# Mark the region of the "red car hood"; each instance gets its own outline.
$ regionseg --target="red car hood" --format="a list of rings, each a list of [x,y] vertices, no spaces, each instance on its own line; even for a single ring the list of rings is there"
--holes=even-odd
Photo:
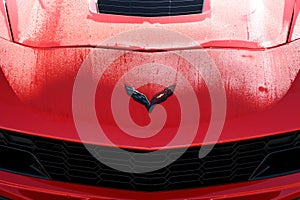
[[[68,0],[38,1],[6,0],[15,41],[23,45],[19,45],[6,40],[0,40],[0,60],[2,83],[0,81],[0,107],[1,113],[5,113],[5,117],[0,118],[1,127],[38,135],[66,140],[109,145],[105,140],[95,141],[93,131],[87,130],[81,131],[91,138],[78,138],[78,123],[74,119],[74,89],[85,92],[92,88],[95,94],[91,101],[79,101],[79,120],[83,128],[88,128],[98,120],[103,130],[117,146],[152,149],[164,147],[177,133],[182,121],[187,128],[184,136],[197,132],[192,145],[208,144],[205,134],[210,127],[211,121],[225,123],[220,138],[212,138],[211,141],[226,142],[265,136],[299,129],[299,87],[300,83],[299,66],[300,40],[273,48],[262,50],[231,48],[181,49],[204,46],[256,48],[270,47],[286,43],[294,2],[290,0],[211,0],[202,15],[180,17],[148,18],[114,16],[93,14],[89,9],[89,2],[85,0]],[[120,114],[126,108],[134,122],[142,128],[162,116],[168,116],[164,128],[156,136],[147,138],[132,137],[116,123],[111,104],[111,99],[121,100],[113,105],[119,106],[115,113]],[[168,86],[176,84],[175,94],[162,104],[168,115],[160,115],[159,105],[154,110],[151,118],[143,105],[132,100],[126,93],[124,84],[128,84],[146,95],[149,99]],[[216,99],[210,96],[222,88],[226,93],[226,101],[221,101],[228,107],[226,111],[211,106],[222,105],[217,102],[211,103]],[[201,111],[201,120],[185,113],[185,122],[181,116],[181,106],[178,96],[183,98],[183,106],[193,113],[198,106]],[[129,48],[142,50],[165,49],[177,49],[173,51],[162,51],[148,52],[126,50]],[[192,144],[183,139],[169,146],[185,146]],[[78,77],[83,78],[84,89],[75,87]],[[120,117],[123,127],[127,128],[129,117]],[[213,118],[212,114],[215,110],[227,116]],[[197,100],[200,104],[194,107],[189,105],[191,99]],[[98,45],[120,49],[88,48]],[[85,113],[86,107],[94,109],[92,115]],[[40,47],[58,47],[56,48],[31,48],[24,45]],[[73,48],[76,44],[87,48]],[[115,92],[125,96],[113,96]],[[222,82],[224,86],[219,87],[218,82]],[[184,82],[181,76],[185,78],[188,84]],[[198,131],[193,126],[199,125]],[[83,97],[93,95],[77,95]]]
[[[261,48],[270,47],[285,43],[288,37],[289,27],[292,16],[294,4],[294,0],[228,0],[224,1],[216,0],[205,0],[204,13],[194,15],[170,17],[138,17],[120,16],[104,14],[96,14],[91,11],[92,0],[55,0],[51,1],[35,0],[27,0],[26,2],[18,0],[7,0],[7,6],[12,28],[14,41],[28,46],[41,47],[76,46],[98,46],[140,49],[173,49],[203,46]],[[142,31],[146,28],[156,28],[171,31],[179,35],[184,35],[190,38],[195,42],[176,40],[176,36],[171,37],[162,31],[154,32]],[[119,34],[133,30],[136,31],[141,31],[140,38],[120,37],[116,40],[104,41]],[[161,38],[158,40],[150,40],[156,42],[148,42],[150,37],[156,37]]]

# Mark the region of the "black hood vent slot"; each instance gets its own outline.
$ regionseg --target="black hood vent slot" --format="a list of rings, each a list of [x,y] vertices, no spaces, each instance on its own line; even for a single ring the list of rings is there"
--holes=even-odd
[[[133,16],[151,17],[172,16],[181,15],[198,14],[202,13],[203,9],[203,4],[204,0],[98,0],[97,5],[99,13],[120,15]]]

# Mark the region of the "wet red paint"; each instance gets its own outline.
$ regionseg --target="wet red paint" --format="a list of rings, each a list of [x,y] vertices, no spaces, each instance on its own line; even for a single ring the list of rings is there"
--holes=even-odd
[[[217,65],[224,83],[227,94],[228,105],[227,116],[224,129],[219,142],[225,142],[262,136],[299,129],[299,122],[300,112],[295,112],[299,107],[291,107],[299,98],[299,93],[293,92],[292,87],[298,87],[300,81],[295,79],[299,71],[300,58],[298,55],[300,51],[300,41],[296,41],[288,45],[263,51],[224,49],[211,49],[207,51]],[[5,41],[1,41],[0,52],[6,59],[1,61],[2,70],[11,88],[19,102],[14,106],[5,106],[12,96],[8,95],[1,104],[9,115],[0,119],[1,126],[5,128],[20,130],[43,136],[75,141],[79,141],[72,119],[72,90],[76,74],[81,64],[92,49],[86,48],[33,49],[10,43]],[[208,125],[210,113],[210,98],[203,80],[190,70],[189,66],[184,59],[175,58],[176,54],[165,52],[152,53],[123,51],[124,55],[115,60],[99,84],[99,88],[105,97],[103,102],[97,100],[96,106],[98,114],[103,116],[110,115],[110,97],[111,90],[120,76],[134,66],[144,63],[158,62],[178,69],[192,84],[200,102],[201,117],[200,128],[193,145],[201,144]],[[165,139],[156,140],[122,139],[120,132],[117,128],[110,128],[110,135],[117,145],[138,148],[152,148],[159,147],[172,137],[172,130]],[[147,124],[148,118],[144,107],[133,101],[130,108],[139,124]],[[148,96],[152,96],[163,88],[152,84],[140,89]],[[105,116],[102,124],[105,130],[114,124],[113,119]],[[177,107],[176,98],[172,98],[162,104],[173,109]],[[171,124],[176,124],[178,116],[173,112],[168,123],[170,129],[177,128]],[[102,59],[106,59],[106,56],[95,59],[96,65],[101,68]],[[114,50],[104,50],[108,56]],[[202,63],[201,58],[194,57],[195,61]],[[16,107],[23,106],[25,110],[16,109]],[[252,126],[256,126],[256,131],[252,131]],[[209,67],[206,67],[206,73],[209,73]],[[176,93],[185,92],[177,89]],[[25,120],[20,114],[27,116]],[[143,70],[139,73],[143,77]],[[155,71],[152,75],[155,80]],[[63,129],[65,134],[60,134]],[[284,121],[288,117],[290,121]],[[125,91],[123,87],[119,90]],[[202,50],[192,50],[196,52]],[[114,69],[118,70],[113,73]]]
[[[129,31],[135,29],[149,28],[154,27],[174,31],[187,36],[198,42],[200,45],[209,43],[218,46],[222,46],[223,41],[227,41],[226,46],[244,47],[253,48],[254,46],[261,47],[270,47],[285,43],[287,38],[294,5],[294,0],[256,0],[252,1],[244,0],[239,0],[221,1],[216,0],[206,1],[205,10],[203,14],[191,16],[152,18],[116,16],[110,15],[95,15],[89,11],[89,2],[86,0],[64,0],[48,1],[42,5],[38,1],[28,0],[25,5],[22,1],[10,0],[7,2],[9,11],[11,18],[11,22],[14,36],[17,42],[30,46],[42,47],[59,46],[95,46],[101,43],[107,39],[125,31]],[[136,44],[125,41],[119,41],[116,43],[106,45],[114,47],[125,47],[136,46]],[[145,43],[140,48],[150,49],[153,47],[145,41],[141,41]],[[175,48],[181,48],[189,44],[179,44]],[[162,41],[161,49],[165,48]]]
[[[5,6],[3,1],[1,1],[0,4],[0,28],[1,26],[0,31],[0,38],[5,38],[3,39],[11,40],[11,37],[9,25],[6,12]]]
[[[289,37],[289,41],[294,41],[292,40],[300,39],[300,14],[299,16],[300,12],[300,0],[295,0],[294,13],[293,22],[291,24],[290,34]]]
[[[74,81],[79,68],[91,51],[101,51],[90,47],[96,46],[104,41],[125,31],[147,28],[159,28],[185,35],[197,42],[197,45],[186,42],[172,43],[164,36],[158,40],[150,33],[144,35],[146,39],[129,40],[125,37],[113,43],[105,43],[104,46],[112,48],[125,48],[129,51],[118,50],[122,55],[111,64],[100,81],[96,97],[96,108],[99,121],[115,144],[122,147],[153,150],[165,145],[175,135],[180,117],[177,97],[173,96],[163,103],[169,117],[163,130],[153,138],[145,139],[132,138],[125,134],[117,127],[110,110],[110,99],[113,88],[120,77],[135,66],[145,63],[158,63],[172,67],[185,76],[191,83],[200,103],[201,119],[198,133],[192,145],[201,145],[210,121],[211,113],[210,97],[205,83],[193,70],[187,61],[178,57],[176,53],[189,51],[200,52],[199,47],[205,48],[218,67],[227,95],[227,114],[224,128],[218,143],[261,137],[300,129],[300,74],[300,39],[300,0],[230,0],[226,1],[212,0],[207,3],[203,14],[190,16],[151,18],[126,17],[107,15],[99,15],[89,12],[87,0],[24,1],[20,0],[7,0],[14,38],[18,44],[10,42],[9,28],[2,1],[0,5],[0,120],[0,127],[29,134],[70,141],[96,143],[94,140],[81,141],[77,133],[72,116],[72,93]],[[0,171],[0,194],[13,199],[52,198],[58,199],[67,197],[71,199],[119,199],[126,198],[149,199],[179,199],[183,198],[204,199],[260,199],[292,199],[300,197],[299,173],[272,179],[189,190],[154,193],[123,191],[62,183],[20,176]],[[144,106],[131,100],[129,106],[130,113],[134,121],[140,125],[147,125],[149,121],[148,113]],[[146,84],[138,89],[149,97],[164,89],[162,85]],[[103,60],[108,59],[111,49],[105,49],[106,56],[94,59],[100,68]],[[137,76],[156,76],[155,72],[147,75],[142,70]],[[205,66],[205,73],[211,73],[210,66]],[[177,50],[173,52],[157,52],[165,49]],[[201,58],[194,56],[197,62],[202,63]],[[176,90],[175,93],[185,93],[185,90]],[[184,142],[172,147],[185,146]],[[176,84],[176,77],[166,77],[173,80]],[[124,92],[124,87],[117,89]],[[293,9],[294,17],[291,24]],[[129,49],[142,50],[138,52]]]

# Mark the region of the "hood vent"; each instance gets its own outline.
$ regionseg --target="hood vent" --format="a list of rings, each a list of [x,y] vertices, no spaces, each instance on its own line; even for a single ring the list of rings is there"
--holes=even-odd
[[[204,0],[98,0],[97,3],[98,11],[99,13],[120,15],[131,16],[154,17],[168,16],[185,15],[194,14],[198,14],[202,13]]]

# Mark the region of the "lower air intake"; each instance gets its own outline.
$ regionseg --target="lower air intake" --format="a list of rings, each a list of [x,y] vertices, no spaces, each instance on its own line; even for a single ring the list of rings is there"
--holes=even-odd
[[[186,152],[177,160],[173,163],[161,169],[152,172],[139,174],[122,172],[111,168],[100,162],[90,154],[82,143],[71,142],[46,138],[15,132],[0,129],[0,146],[10,152],[2,154],[2,166],[1,170],[11,171],[33,176],[44,177],[40,175],[47,174],[52,180],[87,185],[109,188],[128,190],[151,192],[167,191],[171,190],[188,189],[250,181],[251,180],[272,177],[294,173],[300,171],[300,166],[298,159],[300,144],[300,131],[279,134],[272,136],[220,144],[216,144],[211,152],[205,157],[201,159],[198,158],[200,146],[188,148]],[[114,160],[114,155],[119,154],[115,147],[107,147],[95,145],[89,145],[96,152],[108,152],[103,157],[107,162],[114,163],[120,163],[120,165],[133,166],[127,162],[127,156],[134,163],[136,157],[125,152],[122,156],[120,160]],[[165,160],[171,159],[178,153],[177,149],[170,149],[156,152],[156,156],[165,156]],[[131,152],[146,153],[149,151],[139,151],[131,149],[126,149]],[[137,163],[138,167],[143,165],[143,163]],[[155,164],[152,160],[146,161]],[[37,161],[41,166],[37,165]]]
[[[99,13],[111,14],[131,16],[157,17],[164,16],[171,16],[182,15],[197,14],[202,13],[203,9],[203,4],[204,0],[98,0],[97,6]]]

